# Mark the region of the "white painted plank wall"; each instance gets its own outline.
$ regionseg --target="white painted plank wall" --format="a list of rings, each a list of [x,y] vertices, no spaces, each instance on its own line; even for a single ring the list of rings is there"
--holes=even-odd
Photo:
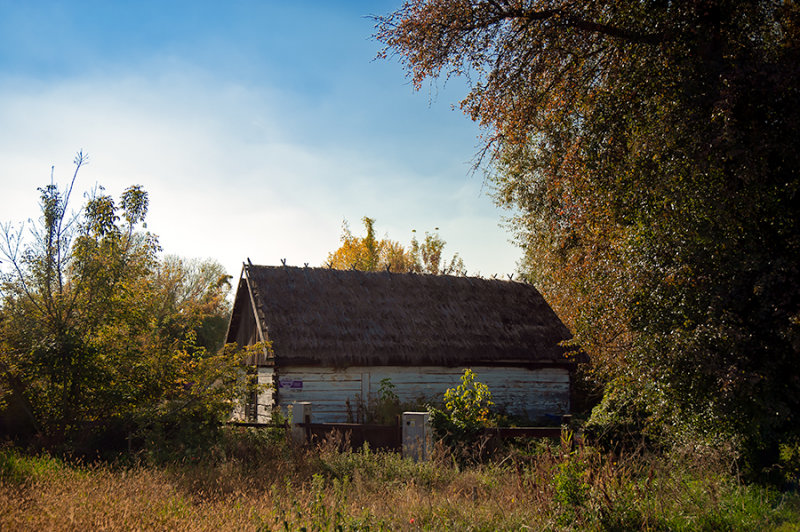
[[[465,368],[435,367],[413,367],[389,366],[334,368],[290,366],[278,368],[278,380],[285,382],[288,386],[279,388],[279,405],[284,408],[296,401],[310,401],[315,422],[348,422],[347,401],[350,403],[351,418],[356,415],[358,402],[366,395],[368,400],[376,398],[382,379],[389,378],[401,402],[440,402],[446,389],[457,386]],[[474,369],[478,380],[487,385],[492,393],[492,399],[497,407],[511,414],[524,415],[532,420],[548,414],[559,415],[569,413],[569,375],[567,370],[562,368],[529,369],[514,367],[480,367]],[[289,382],[295,382],[295,388],[288,387]],[[298,381],[302,383],[302,387],[297,386]]]
[[[274,390],[273,383],[274,367],[258,367],[257,382],[260,387],[262,387],[262,391],[258,394],[257,405],[257,423],[266,423],[270,421],[272,417],[272,412],[274,404],[273,394]]]
[[[274,399],[273,394],[274,390],[273,386],[273,379],[274,369],[271,367],[258,367],[257,384],[262,387],[260,392],[257,397],[256,408],[256,423],[267,423],[271,420],[274,403]],[[247,422],[251,421],[246,414],[245,406],[237,401],[230,418],[232,421],[243,422]],[[245,378],[244,371],[241,378]]]

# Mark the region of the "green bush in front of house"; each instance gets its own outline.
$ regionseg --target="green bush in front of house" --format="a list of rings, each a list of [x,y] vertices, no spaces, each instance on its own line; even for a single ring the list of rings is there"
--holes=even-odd
[[[457,387],[446,390],[444,397],[444,409],[429,407],[431,425],[437,438],[454,451],[462,458],[471,459],[480,455],[483,441],[480,434],[482,429],[492,424],[490,407],[494,404],[491,400],[491,393],[487,385],[476,380],[477,375],[470,369],[466,369],[461,378],[461,383]]]

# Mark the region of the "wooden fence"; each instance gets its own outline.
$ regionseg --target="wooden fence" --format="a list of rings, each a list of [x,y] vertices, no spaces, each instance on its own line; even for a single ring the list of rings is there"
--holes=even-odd
[[[395,424],[389,425],[346,423],[311,423],[311,416],[305,416],[304,422],[292,425],[287,422],[280,424],[238,423],[231,423],[229,425],[259,428],[284,428],[288,430],[293,426],[303,430],[305,443],[321,442],[335,432],[339,432],[352,449],[359,449],[366,443],[373,449],[400,451],[402,447],[402,428],[399,415]],[[559,441],[562,436],[562,427],[485,427],[480,434],[498,442],[516,438],[527,439],[548,439]]]
[[[321,442],[333,433],[338,432],[346,437],[352,449],[362,448],[365,442],[373,449],[400,451],[402,446],[402,429],[399,418],[395,424],[389,425],[346,423],[312,423],[308,415],[303,422],[295,425],[305,430],[305,442]]]

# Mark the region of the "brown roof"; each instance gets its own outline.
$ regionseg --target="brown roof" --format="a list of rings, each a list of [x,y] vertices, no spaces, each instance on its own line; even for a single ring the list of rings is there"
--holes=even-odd
[[[370,365],[434,365],[455,366],[489,364],[564,364],[566,349],[558,344],[572,335],[534,287],[526,283],[476,278],[402,273],[347,271],[323,268],[276,267],[245,265],[227,338],[233,341],[244,316],[253,316],[250,296],[257,306],[263,335],[271,341],[277,364]]]

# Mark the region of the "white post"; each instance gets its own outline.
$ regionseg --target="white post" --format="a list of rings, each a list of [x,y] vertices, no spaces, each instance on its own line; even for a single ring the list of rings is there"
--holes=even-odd
[[[294,443],[299,445],[306,442],[306,429],[298,425],[306,422],[306,419],[310,420],[312,411],[312,402],[295,402],[292,406],[292,421],[291,436]]]
[[[431,442],[429,419],[430,414],[427,412],[404,412],[402,415],[402,455],[415,461],[426,461],[430,458]]]

